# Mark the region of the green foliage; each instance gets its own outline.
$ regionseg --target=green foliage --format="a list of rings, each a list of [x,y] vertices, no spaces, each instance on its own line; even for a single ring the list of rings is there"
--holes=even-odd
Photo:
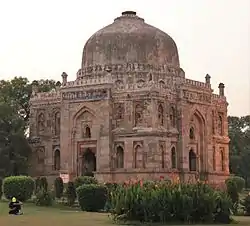
[[[245,198],[243,202],[244,209],[247,216],[250,216],[250,194],[248,194]]]
[[[35,180],[35,193],[38,193],[41,189],[42,185],[41,187],[41,178],[39,177],[38,176]]]
[[[41,189],[47,191],[48,189],[48,182],[46,177],[41,177],[40,180],[41,185]]]
[[[1,200],[3,192],[3,181],[1,177],[0,179],[0,200]]]
[[[239,195],[236,181],[232,180],[228,180],[226,184],[227,186],[227,192],[232,201],[233,205],[233,210],[235,214],[237,211],[237,209],[239,201]]]
[[[7,199],[12,199],[10,198],[15,197],[19,200],[22,201],[26,201],[31,198],[35,187],[34,181],[31,177],[27,176],[12,176],[4,179],[3,184],[3,190],[4,194]]]
[[[168,182],[150,183],[140,183],[125,185],[120,185],[111,195],[111,212],[114,220],[133,221],[167,223],[175,223],[179,222],[188,223],[230,223],[230,214],[231,200],[226,194],[210,187],[209,185],[201,183],[193,184],[173,184]]]
[[[94,184],[86,184],[77,188],[77,195],[79,204],[81,208],[81,210],[86,211],[94,212],[96,211],[103,210],[105,206],[105,204],[107,200],[107,190],[106,186],[102,185]]]
[[[92,172],[86,172],[85,171],[84,176],[90,177],[94,177],[94,173]]]
[[[29,125],[30,110],[30,106],[29,101],[32,94],[32,83],[30,83],[27,78],[20,77],[16,77],[11,80],[0,80],[0,177],[14,176],[21,175],[28,175],[29,171],[31,150],[26,135],[27,129]],[[42,80],[33,82],[33,83],[37,85],[37,91],[50,91],[51,89],[56,87],[56,82],[52,80]]]
[[[228,118],[229,130],[230,144],[229,149],[230,165],[230,172],[233,174],[240,176],[244,178],[246,182],[246,186],[249,187],[250,185],[250,163],[249,165],[250,157],[250,138],[249,140],[250,134],[250,115],[246,115],[248,116],[239,117],[229,116]]]
[[[52,206],[53,202],[53,197],[52,193],[43,189],[41,189],[36,195],[35,204],[38,206]]]
[[[75,186],[73,182],[68,182],[66,192],[67,202],[69,206],[73,206],[77,197],[76,192]]]
[[[56,198],[61,198],[63,194],[64,186],[63,181],[61,177],[57,177],[54,182],[54,184],[55,194]]]
[[[228,181],[234,181],[236,184],[238,193],[242,192],[245,187],[245,179],[241,177],[237,176],[233,176],[229,177],[226,181],[225,180],[226,184],[230,182]]]
[[[94,177],[84,176],[79,176],[81,177],[77,177],[74,182],[76,188],[78,188],[80,186],[88,184],[97,184],[98,182]]]

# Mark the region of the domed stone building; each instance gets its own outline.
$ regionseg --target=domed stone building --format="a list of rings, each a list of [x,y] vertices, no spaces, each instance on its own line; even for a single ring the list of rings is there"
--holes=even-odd
[[[84,46],[81,67],[77,73],[75,81],[67,81],[67,74],[62,72],[62,85],[49,93],[38,93],[35,86],[30,102],[31,106],[30,135],[33,148],[33,175],[57,176],[61,173],[71,178],[93,172],[98,180],[120,182],[131,178],[158,179],[163,176],[179,176],[180,180],[191,181],[200,178],[215,182],[222,182],[229,174],[229,145],[227,115],[227,108],[228,104],[224,95],[224,83],[219,83],[219,94],[214,94],[210,82],[210,76],[206,75],[204,83],[187,79],[184,71],[180,66],[177,47],[173,39],[163,31],[148,24],[134,12],[126,11],[111,24],[92,35]]]

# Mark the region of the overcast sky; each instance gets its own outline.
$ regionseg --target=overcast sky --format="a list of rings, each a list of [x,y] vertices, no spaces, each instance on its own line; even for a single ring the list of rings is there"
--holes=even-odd
[[[10,79],[16,76],[26,76],[31,80],[45,78],[61,80],[61,74],[64,70],[69,76],[69,80],[74,80],[81,63],[82,50],[87,39],[96,31],[110,23],[125,10],[133,10],[148,23],[154,25],[172,36],[178,46],[181,67],[185,70],[187,78],[202,81],[207,73],[211,75],[212,83],[215,92],[218,93],[218,85],[221,81],[226,85],[225,91],[229,104],[229,114],[238,116],[250,113],[250,0],[156,0],[152,1],[142,0],[88,0],[0,0],[0,79]]]

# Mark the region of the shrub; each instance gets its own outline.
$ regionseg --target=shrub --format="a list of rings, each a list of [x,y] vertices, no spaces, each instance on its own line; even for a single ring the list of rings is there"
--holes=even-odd
[[[85,171],[84,176],[93,177],[94,177],[94,173],[92,172],[86,172]]]
[[[57,177],[54,182],[55,196],[57,198],[61,198],[63,194],[64,186],[63,181],[61,177]]]
[[[239,200],[239,195],[237,185],[235,181],[234,180],[231,180],[227,181],[227,192],[232,201],[233,205],[233,210],[235,214],[237,211]]]
[[[31,177],[27,176],[12,176],[4,179],[3,184],[3,191],[6,198],[9,199],[13,197],[15,197],[19,200],[21,201],[25,201],[31,198],[35,187],[34,181]]]
[[[40,180],[40,189],[47,191],[48,189],[48,185],[47,178],[45,177],[41,177]]]
[[[250,216],[250,192],[246,197],[243,202],[244,210],[245,210],[245,214],[248,216]]]
[[[3,192],[3,181],[1,177],[0,179],[0,200],[1,200]]]
[[[141,181],[140,183],[121,185],[111,194],[111,213],[114,220],[134,221],[162,223],[161,224],[182,222],[187,224],[192,223],[230,223],[230,213],[231,201],[225,192],[218,191],[212,188],[206,183],[189,184],[162,182],[148,182],[145,184]]]
[[[38,206],[52,206],[53,202],[53,197],[52,193],[43,189],[41,189],[36,195],[35,204]]]
[[[68,182],[66,192],[67,202],[69,206],[75,205],[74,204],[77,196],[76,194],[76,190],[73,182]]]
[[[35,193],[38,193],[40,191],[41,187],[41,181],[40,177],[37,177],[35,180]]]
[[[94,184],[85,184],[87,185],[83,185],[77,188],[77,191],[78,201],[82,211],[89,211],[93,212],[98,211],[104,209],[105,204],[107,200],[107,190],[106,186],[102,185]]]
[[[236,183],[238,193],[242,192],[242,191],[245,187],[245,179],[241,177],[237,176],[232,176],[230,177],[225,181],[227,185],[230,181],[232,181]]]
[[[98,182],[94,177],[82,176],[77,178],[76,178],[74,182],[75,186],[75,188],[79,188],[77,187],[88,184],[98,184]]]

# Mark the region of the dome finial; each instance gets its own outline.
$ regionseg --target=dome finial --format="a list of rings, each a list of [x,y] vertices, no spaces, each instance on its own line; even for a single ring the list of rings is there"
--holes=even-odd
[[[136,12],[134,11],[126,11],[122,12],[122,14],[123,16],[128,15],[132,15],[136,16]]]

